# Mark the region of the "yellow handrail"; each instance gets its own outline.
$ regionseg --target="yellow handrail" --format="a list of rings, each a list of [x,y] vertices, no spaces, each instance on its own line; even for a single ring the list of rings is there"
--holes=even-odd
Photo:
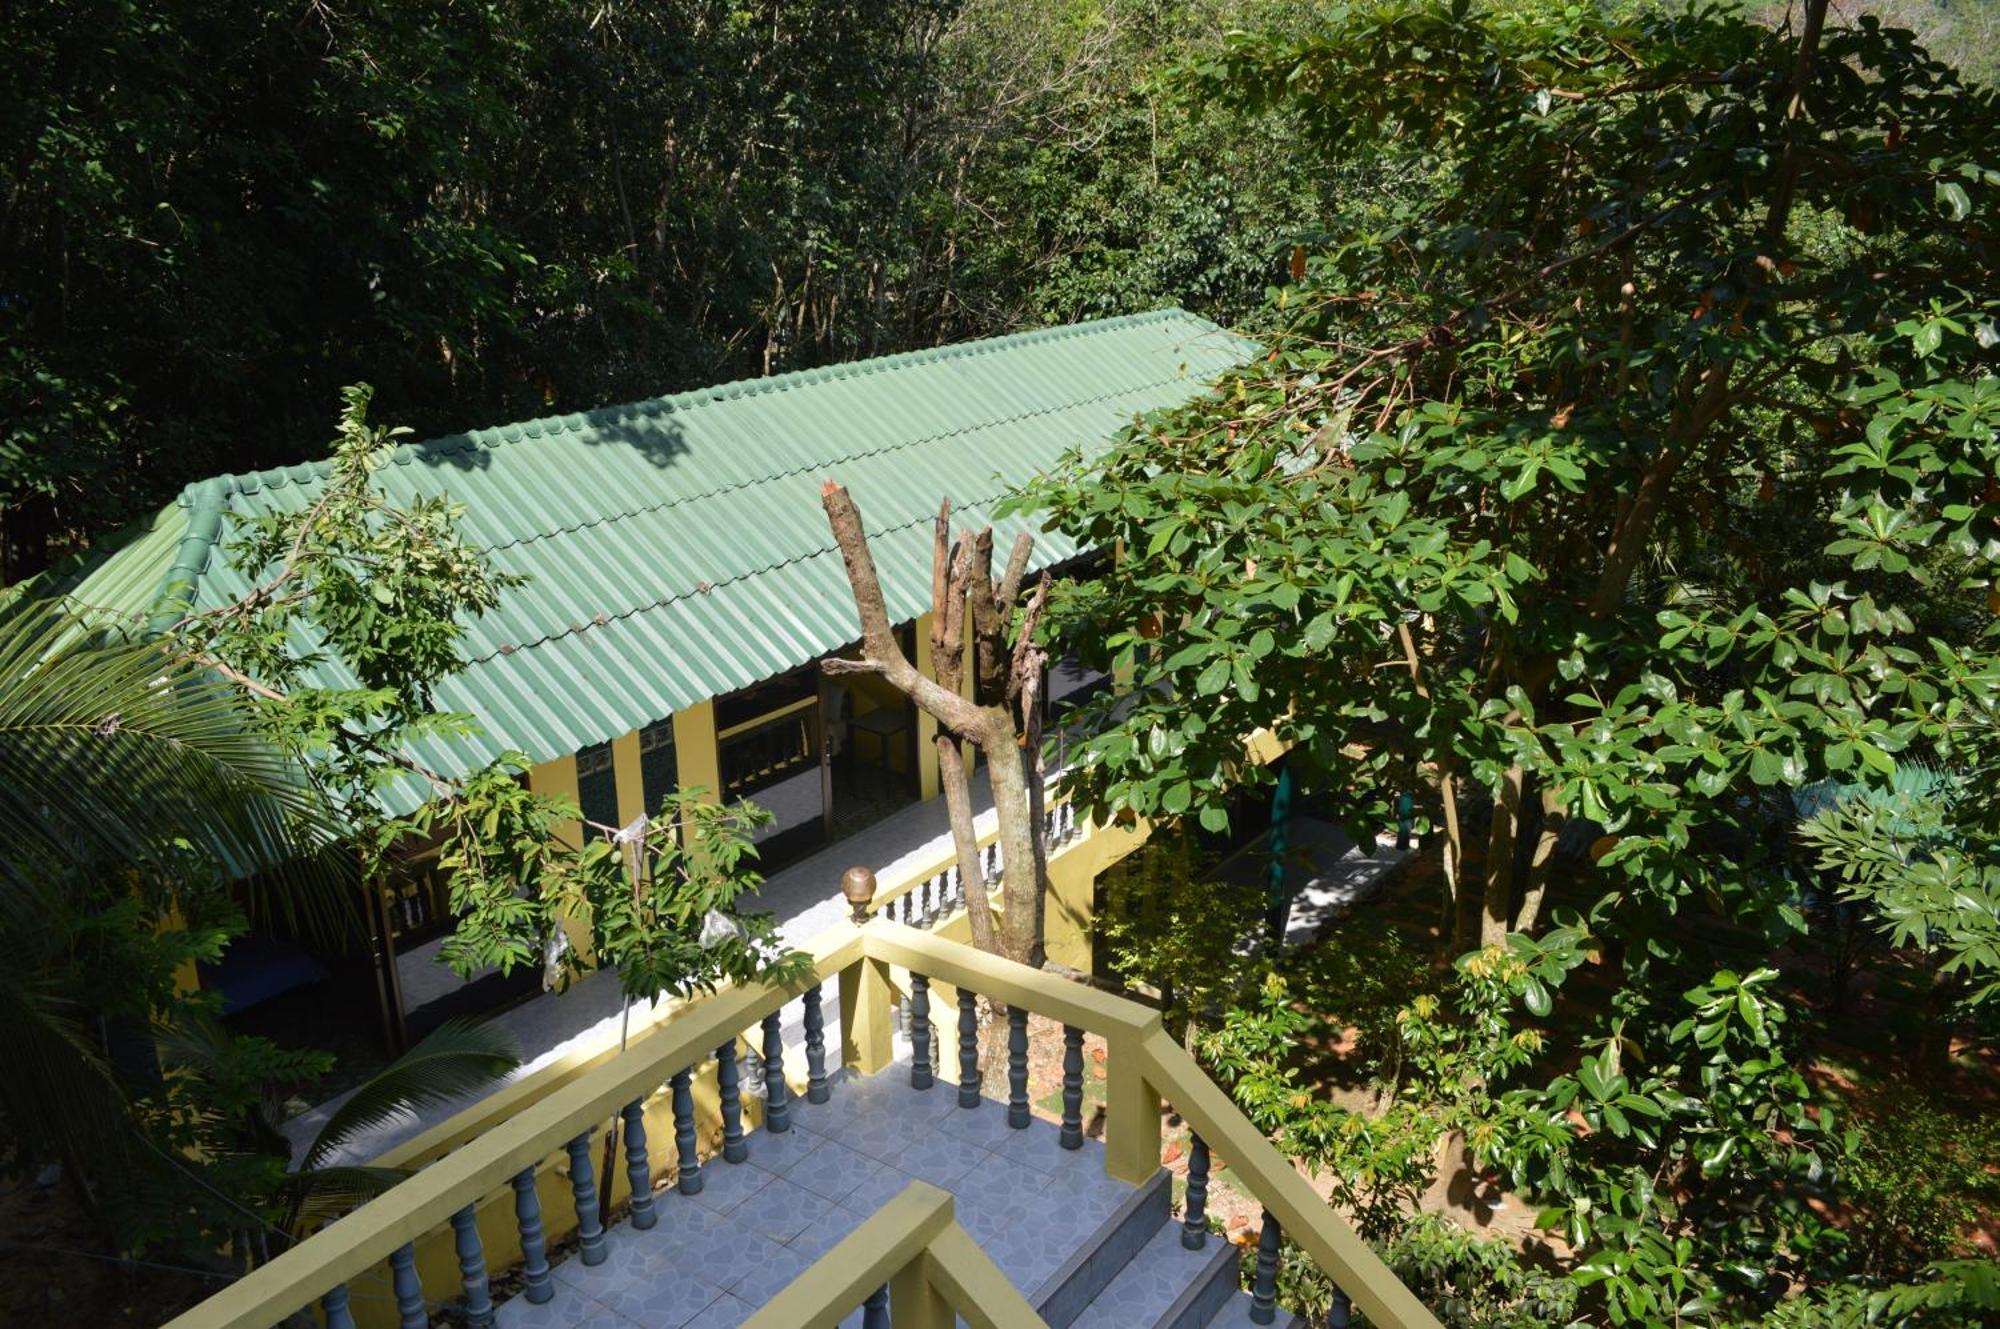
[[[1401,1329],[1437,1329],[1438,1321],[1169,1035],[1153,1009],[924,932],[877,920],[868,927],[864,945],[869,956],[1099,1034],[1107,1040],[1107,1169],[1136,1183],[1158,1166],[1158,1112],[1161,1098],[1175,1107],[1294,1240],[1376,1324]]]
[[[890,1061],[889,1009],[892,966],[1095,1033],[1106,1040],[1106,1172],[1136,1184],[1159,1169],[1161,1100],[1173,1105],[1292,1238],[1376,1324],[1388,1329],[1439,1329],[1437,1320],[1168,1035],[1154,1009],[879,917],[860,927],[844,923],[823,933],[810,948],[812,978],[792,987],[731,987],[685,1006],[634,1040],[632,1046],[511,1114],[425,1169],[174,1320],[165,1329],[265,1329],[326,1292],[378,1269],[399,1248],[432,1232],[571,1140],[657,1090],[669,1075],[706,1060],[717,1044],[769,1015],[810,984],[838,974],[841,988],[841,1061],[872,1074]],[[809,1311],[805,1319],[756,1318],[755,1326],[820,1322],[821,1299],[847,1297],[833,1323],[883,1280],[911,1288],[901,1305],[930,1306],[950,1325],[947,1308],[994,1329],[1034,1329],[1041,1321],[1016,1315],[1018,1294],[952,1224],[948,1200],[938,1221],[936,1196],[921,1192],[871,1220],[834,1250],[836,1277],[772,1305]]]
[[[877,1289],[891,1284],[896,1329],[948,1329],[957,1314],[977,1329],[1048,1329],[1047,1324],[955,1220],[951,1194],[916,1180],[819,1259],[747,1320],[742,1329],[832,1329]]]
[[[709,1056],[717,1040],[753,1024],[807,985],[789,989],[759,985],[728,988],[689,1006],[634,1041],[625,1053],[564,1085],[169,1322],[163,1329],[265,1329],[333,1288],[374,1270],[400,1247],[449,1222],[452,1214],[502,1186],[570,1139],[607,1121],[627,1104],[654,1093],[669,1074]],[[862,937],[850,924],[824,932],[812,949],[814,975],[820,979],[853,966],[863,958]]]

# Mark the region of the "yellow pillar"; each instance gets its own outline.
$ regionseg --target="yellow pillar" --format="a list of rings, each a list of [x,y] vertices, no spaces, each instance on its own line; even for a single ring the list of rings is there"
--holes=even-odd
[[[1139,1185],[1160,1168],[1160,1095],[1143,1077],[1136,1039],[1112,1039],[1106,1052],[1106,1172],[1115,1178]]]
[[[840,971],[841,1064],[855,1067],[861,1075],[872,1075],[889,1064],[894,1056],[891,1016],[892,991],[887,964],[871,959],[865,959]]]
[[[919,706],[916,713],[917,760],[921,800],[929,800],[940,796],[940,780],[935,738],[938,728],[937,721]],[[915,620],[916,652],[916,668],[928,677],[933,667],[931,635],[933,615],[927,612]]]
[[[529,788],[534,794],[563,799],[575,805],[580,801],[577,767],[574,756],[561,758],[532,767],[528,773]],[[556,824],[554,834],[572,844],[580,843],[581,823],[573,819]]]
[[[579,802],[578,772],[574,757],[565,757],[532,767],[528,773],[529,788],[534,794],[564,799],[574,805]],[[588,963],[593,952],[588,919],[564,917],[562,926],[572,948]],[[580,821],[572,819],[557,823],[552,829],[556,838],[564,844],[582,845],[582,827]]]
[[[647,806],[643,784],[639,734],[636,730],[612,741],[612,755],[619,824],[628,827],[636,819],[651,815],[656,809]]]
[[[892,1275],[890,1296],[893,1329],[950,1329],[956,1321],[954,1311],[930,1280],[927,1267],[928,1255],[921,1255]]]
[[[717,731],[713,698],[674,713],[672,718],[679,783],[682,788],[701,787],[707,789],[709,800],[719,802],[722,794]]]

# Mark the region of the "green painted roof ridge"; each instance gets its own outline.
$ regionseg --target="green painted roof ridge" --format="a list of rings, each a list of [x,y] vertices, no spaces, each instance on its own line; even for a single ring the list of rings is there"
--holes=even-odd
[[[146,626],[147,635],[159,636],[192,610],[198,583],[221,536],[224,517],[234,491],[227,476],[192,483],[184,490],[179,501],[189,512],[187,528],[179,540],[174,556],[156,592],[155,604]]]
[[[391,464],[406,465],[419,459],[460,452],[485,450],[596,426],[639,415],[661,415],[714,402],[916,366],[943,363],[1025,345],[1086,337],[1147,324],[1184,323],[1197,333],[1248,341],[1207,319],[1175,306],[1161,309],[1049,327],[730,382],[622,404],[467,431],[400,445]],[[158,633],[184,613],[194,584],[206,567],[232,496],[309,483],[325,478],[331,463],[321,459],[247,473],[227,473],[189,484],[179,501],[190,509],[190,527],[159,594],[147,631]],[[712,492],[724,492],[834,463],[816,462],[811,465]],[[633,514],[610,514],[595,521],[546,533],[552,535]],[[512,541],[489,548],[511,548],[528,541]]]
[[[942,363],[1048,341],[1080,338],[1150,323],[1184,322],[1203,334],[1245,340],[1204,318],[1176,307],[1028,330],[1003,335],[728,382],[620,404],[480,428],[400,445],[390,464],[407,465],[421,458],[455,452],[486,450],[604,424],[631,416],[664,414],[746,396],[757,396],[830,381],[842,381],[909,367]],[[227,484],[230,493],[251,493],[315,481],[325,476],[329,462],[317,460],[259,471],[216,476],[213,482]]]
[[[543,540],[611,524],[818,471],[823,471],[907,449],[929,445],[979,430],[1026,421],[1065,410],[1110,401],[1117,397],[1169,386],[1181,380],[1177,377],[1153,380],[1095,396],[1073,398],[1049,406],[995,417],[938,433],[900,439],[892,443],[757,476],[688,495],[682,495],[638,507],[606,512],[583,520],[510,538],[484,547],[487,552],[517,549]]]

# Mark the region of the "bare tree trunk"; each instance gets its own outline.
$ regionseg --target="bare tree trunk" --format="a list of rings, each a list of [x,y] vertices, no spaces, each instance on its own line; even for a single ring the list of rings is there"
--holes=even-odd
[[[1518,829],[1524,770],[1517,763],[1502,776],[1490,824],[1484,876],[1484,892],[1480,943],[1483,947],[1504,944],[1513,916],[1512,892],[1516,838]]]
[[[1466,950],[1468,938],[1462,920],[1460,871],[1464,849],[1455,793],[1454,764],[1447,753],[1435,765],[1435,782],[1440,796],[1445,835],[1441,856],[1442,875],[1444,883],[1443,916],[1440,923],[1440,940],[1448,939],[1449,953],[1454,956]],[[1398,623],[1397,631],[1414,689],[1420,698],[1429,700],[1430,692],[1424,680],[1418,650],[1407,623]]]
[[[1522,900],[1514,918],[1513,931],[1531,934],[1537,926],[1553,864],[1554,852],[1562,830],[1564,818],[1562,805],[1552,785],[1544,782],[1539,794],[1542,820],[1528,869],[1528,874]]]
[[[1032,813],[1028,736],[1017,722],[1024,695],[1032,702],[1034,689],[1020,681],[1031,674],[1038,681],[1041,656],[1032,636],[1046,604],[1047,580],[1045,575],[1009,644],[1012,612],[1032,549],[1031,537],[1019,537],[998,590],[991,583],[992,530],[962,535],[949,561],[949,501],[940,507],[933,550],[933,678],[914,667],[896,641],[860,513],[844,487],[830,481],[822,488],[822,503],[843,559],[864,633],[861,660],[827,659],[822,666],[827,673],[871,673],[882,677],[940,724],[941,777],[948,781],[946,739],[950,740],[961,804],[954,809],[948,784],[947,803],[977,940],[984,901],[961,744],[970,742],[986,755],[994,795],[1003,865],[1000,954],[1037,966],[1042,960],[1043,873],[1039,822]],[[975,680],[973,698],[958,690],[968,618],[971,623]],[[983,921],[989,943],[993,932],[990,916]]]

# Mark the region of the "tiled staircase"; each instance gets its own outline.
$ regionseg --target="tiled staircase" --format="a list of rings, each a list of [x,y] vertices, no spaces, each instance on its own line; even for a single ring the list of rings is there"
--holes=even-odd
[[[703,1164],[697,1194],[666,1190],[655,1196],[656,1226],[642,1231],[623,1221],[606,1233],[609,1258],[588,1268],[574,1255],[554,1268],[555,1297],[537,1306],[518,1296],[498,1306],[498,1329],[727,1329],[737,1325],[912,1181],[923,1180],[953,1194],[956,1220],[1054,1329],[1231,1329],[1252,1324],[1250,1296],[1239,1290],[1238,1249],[1211,1233],[1192,1251],[1170,1209],[1170,1183],[1164,1170],[1137,1187],[1106,1176],[1101,1144],[1087,1138],[1078,1150],[1060,1147],[1057,1126],[1037,1118],[1021,1129],[1008,1126],[1006,1106],[989,1100],[961,1108],[955,1086],[941,1081],[921,1092],[910,1088],[908,1064],[893,1064],[875,1077],[842,1079],[824,1105],[792,1100],[787,1132],[751,1132],[747,1160],[731,1164],[717,1157]],[[843,1329],[887,1329],[888,1316],[855,1308]],[[1277,1324],[1303,1327],[1280,1310]]]

